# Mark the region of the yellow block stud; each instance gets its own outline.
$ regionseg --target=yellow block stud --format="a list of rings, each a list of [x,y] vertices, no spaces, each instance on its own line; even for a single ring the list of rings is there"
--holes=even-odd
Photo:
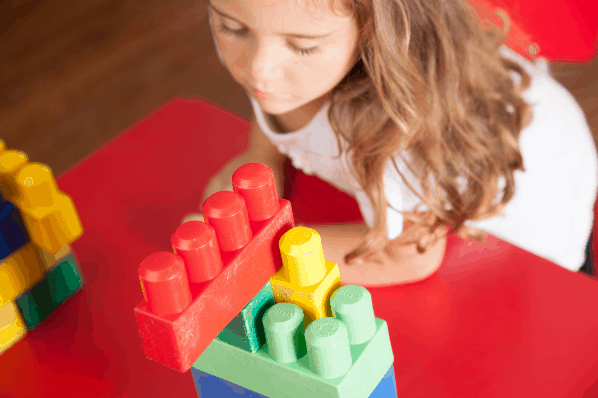
[[[14,253],[0,264],[0,307],[12,301],[20,296],[39,281],[44,276],[44,266],[39,257],[39,250],[30,243],[28,243]]]
[[[4,141],[0,139],[0,154],[6,150],[5,142]]]
[[[15,203],[21,212],[25,226],[32,242],[47,252],[54,254],[66,245],[71,243],[80,237],[83,233],[82,225],[72,199],[58,189],[56,182],[49,167],[39,163],[30,163],[24,167],[17,173],[16,180],[20,195],[19,200]]]
[[[315,230],[305,227],[296,227],[284,233],[279,242],[279,246],[281,253],[283,265],[288,281],[298,286],[307,286],[315,284],[321,281],[324,277],[326,273],[326,268],[324,255],[320,236]]]
[[[0,191],[6,200],[15,203],[18,199],[19,191],[16,182],[16,174],[28,163],[28,156],[23,152],[15,150],[4,150],[0,155]]]
[[[21,315],[15,302],[13,300],[0,308],[0,354],[9,349],[13,345],[19,341],[26,335],[27,329]]]
[[[270,279],[276,303],[286,302],[295,304],[301,308],[307,316],[303,319],[305,328],[313,321],[323,317],[331,317],[330,297],[336,290],[342,286],[338,264],[324,259],[320,236],[315,230],[304,227],[295,227],[284,234],[281,238],[279,244],[283,262],[283,267]]]

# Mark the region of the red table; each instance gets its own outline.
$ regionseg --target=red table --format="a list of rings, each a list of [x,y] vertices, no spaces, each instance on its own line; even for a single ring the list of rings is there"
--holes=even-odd
[[[203,101],[175,99],[61,176],[57,185],[73,198],[86,232],[73,246],[86,279],[86,287],[40,326],[0,358],[0,397],[196,397],[191,373],[181,374],[145,358],[133,310],[143,298],[136,269],[147,255],[159,250],[170,250],[170,237],[183,215],[196,209],[208,178],[247,145],[249,122]],[[574,273],[491,236],[486,244],[464,240],[453,234],[448,237],[446,256],[439,272],[423,282],[398,287],[370,288],[376,315],[388,322],[395,360],[395,373],[399,397],[571,397],[598,397],[598,281],[585,275]],[[300,177],[291,200],[299,218],[315,220],[320,216],[306,212],[314,198],[307,195],[309,177]],[[320,181],[347,211],[348,219],[355,216],[356,205]]]

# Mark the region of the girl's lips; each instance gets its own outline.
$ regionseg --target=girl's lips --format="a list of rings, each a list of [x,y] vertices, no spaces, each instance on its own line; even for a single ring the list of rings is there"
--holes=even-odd
[[[288,99],[287,97],[283,96],[277,96],[271,93],[268,93],[262,92],[256,89],[254,89],[254,93],[256,97],[267,100],[275,100],[280,101]]]
[[[262,92],[256,89],[255,92],[256,96],[257,96],[263,99],[269,99],[273,98],[273,95],[270,93],[268,93]]]

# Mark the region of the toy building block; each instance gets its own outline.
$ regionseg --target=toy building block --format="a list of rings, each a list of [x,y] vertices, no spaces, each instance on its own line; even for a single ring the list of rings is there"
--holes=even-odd
[[[0,260],[8,257],[14,252],[24,246],[30,240],[24,225],[20,214],[17,208],[12,203],[5,201],[0,196]]]
[[[243,344],[226,342],[217,337],[193,365],[192,372],[199,396],[233,397],[243,393],[258,397],[303,397],[308,394],[318,397],[396,397],[396,389],[394,381],[393,357],[386,322],[374,317],[370,293],[364,288],[354,284],[334,289],[332,295],[327,297],[327,317],[319,317],[305,329],[306,320],[312,320],[297,303],[292,303],[298,294],[278,295],[275,306],[268,305],[262,320],[267,342],[257,351],[249,350]],[[324,261],[320,238],[316,231],[305,227],[297,227],[287,232],[280,240],[280,249],[284,267],[278,273],[304,276],[303,281],[309,281],[312,269],[320,273],[318,284],[331,285],[321,273]],[[307,292],[299,301],[299,305],[310,301],[305,296],[312,297]],[[268,298],[267,284],[259,294]],[[327,270],[336,268],[336,264],[331,263]],[[221,334],[231,329],[229,324]],[[317,286],[312,286],[312,291],[318,291]],[[238,334],[247,335],[246,329]],[[292,302],[281,302],[285,299]]]
[[[25,226],[32,241],[39,247],[51,253],[55,253],[65,245],[70,244],[82,235],[83,229],[72,199],[59,190],[50,169],[46,166],[38,163],[31,163],[23,167],[16,175],[16,183],[19,190],[19,196],[15,203],[21,212]]]
[[[199,398],[209,398],[213,397],[228,398],[235,398],[242,396],[245,398],[269,398],[262,395],[217,377],[201,371],[193,367],[192,372]],[[393,366],[391,366],[383,378],[369,398],[380,398],[397,397]]]
[[[332,293],[342,286],[338,264],[325,260],[320,236],[315,230],[304,227],[297,227],[283,235],[279,243],[283,266],[270,280],[276,303],[289,302],[298,305],[306,315],[304,322],[304,329],[314,320],[324,317],[331,317],[331,311],[329,305],[329,300]]]
[[[262,321],[263,316],[268,309],[275,304],[275,300],[270,282],[268,282],[262,289],[233,319],[220,333],[217,337],[222,341],[251,352],[256,352],[266,341],[265,333]]]
[[[15,302],[10,302],[0,307],[0,354],[9,349],[13,345],[26,335],[27,329]]]
[[[370,293],[365,288],[355,285],[346,285],[333,292],[330,303],[335,318],[324,317],[311,322],[307,329],[303,329],[304,314],[299,306],[289,303],[278,303],[267,310],[263,318],[267,343],[254,353],[249,352],[215,338],[193,365],[192,370],[199,396],[207,389],[212,389],[213,395],[225,398],[234,396],[231,392],[245,391],[272,398],[282,397],[295,398],[303,397],[324,398],[337,397],[341,398],[396,397],[396,388],[394,383],[393,356],[386,321],[374,317]]]
[[[72,251],[69,251],[67,255],[58,260],[55,266],[48,271],[43,279],[16,300],[26,325],[29,330],[34,329],[55,310],[84,286],[84,280],[77,261]]]
[[[15,150],[4,150],[0,155],[0,191],[6,200],[13,203],[18,199],[19,191],[16,182],[16,175],[28,162],[28,157],[24,152]]]
[[[179,226],[172,236],[171,242],[174,253],[162,251],[151,254],[140,264],[139,273],[144,299],[135,309],[140,334],[147,357],[181,372],[187,371],[210,343],[256,295],[282,266],[280,251],[277,243],[283,234],[295,226],[290,202],[278,197],[273,172],[269,167],[258,163],[250,163],[242,166],[232,175],[233,192],[225,191],[214,193],[203,203],[203,213],[206,222],[190,221]]]
[[[4,317],[0,322],[2,333],[0,343],[0,353],[22,337],[28,328],[33,330],[45,318],[83,286],[84,282],[79,267],[69,244],[78,238],[83,232],[80,220],[70,197],[59,190],[50,169],[45,165],[37,163],[29,163],[26,153],[15,150],[7,150],[4,142],[0,140],[0,310]]]
[[[38,282],[43,277],[45,270],[43,262],[39,259],[37,250],[30,242],[0,263],[0,307],[16,299]]]

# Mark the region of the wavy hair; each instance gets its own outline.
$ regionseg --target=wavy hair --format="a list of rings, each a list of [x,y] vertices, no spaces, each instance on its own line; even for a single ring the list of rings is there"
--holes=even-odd
[[[403,180],[435,216],[435,222],[428,225],[419,211],[403,214],[406,220],[428,226],[430,234],[417,241],[418,252],[423,252],[439,239],[437,228],[449,226],[462,237],[480,241],[485,238],[463,224],[467,219],[483,218],[511,200],[515,191],[514,170],[525,171],[519,145],[520,131],[531,122],[531,107],[522,98],[522,93],[530,86],[531,76],[518,64],[502,56],[498,51],[507,38],[510,22],[505,12],[496,13],[503,22],[503,30],[496,26],[484,29],[476,13],[466,0],[328,0],[333,12],[354,16],[359,30],[360,51],[352,70],[331,92],[328,116],[342,154],[341,135],[346,141],[352,172],[372,203],[374,210],[373,226],[364,236],[360,245],[345,255],[345,262],[374,253],[387,246],[386,201],[383,176],[390,160]],[[396,164],[395,155],[408,152],[410,159],[408,167],[421,183],[423,197],[409,185]],[[502,175],[506,181],[501,202],[482,209],[483,202],[497,192],[496,183]],[[516,88],[509,71],[515,71],[522,79]],[[352,115],[348,124],[345,115]],[[458,179],[466,182],[464,189]]]

